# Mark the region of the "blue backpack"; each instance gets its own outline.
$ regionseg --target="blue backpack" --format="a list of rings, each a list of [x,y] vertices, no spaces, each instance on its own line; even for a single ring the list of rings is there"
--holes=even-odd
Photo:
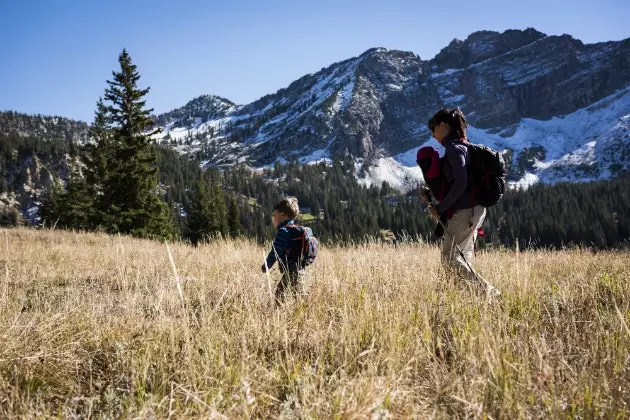
[[[296,261],[303,267],[309,266],[315,262],[318,250],[318,240],[313,235],[311,228],[294,224],[286,226],[291,235],[291,241],[285,252],[288,261]]]

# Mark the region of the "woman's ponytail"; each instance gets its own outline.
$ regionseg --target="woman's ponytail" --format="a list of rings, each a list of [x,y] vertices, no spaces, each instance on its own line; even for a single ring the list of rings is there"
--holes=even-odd
[[[452,122],[448,123],[453,131],[457,134],[459,138],[467,138],[467,123],[464,115],[462,111],[458,108],[457,108],[453,110],[452,109],[451,114]]]
[[[448,124],[452,130],[451,132],[456,134],[460,138],[467,138],[467,123],[464,114],[459,108],[451,109],[443,108],[434,115],[429,121],[428,126],[431,133],[436,126],[443,122]]]

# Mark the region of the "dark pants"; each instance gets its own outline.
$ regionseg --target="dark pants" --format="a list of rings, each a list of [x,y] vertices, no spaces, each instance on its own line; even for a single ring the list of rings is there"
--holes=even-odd
[[[302,274],[297,264],[291,264],[284,270],[281,278],[276,288],[275,295],[276,304],[281,304],[284,300],[288,292],[292,291],[296,291],[298,286],[300,282],[300,278]]]

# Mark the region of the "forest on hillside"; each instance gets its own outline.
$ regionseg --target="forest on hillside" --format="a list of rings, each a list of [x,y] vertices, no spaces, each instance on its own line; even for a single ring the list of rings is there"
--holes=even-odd
[[[423,211],[424,206],[417,191],[399,192],[387,184],[367,186],[357,180],[355,162],[350,156],[336,158],[330,163],[302,165],[295,161],[256,171],[244,165],[201,168],[201,160],[210,150],[187,155],[155,143],[156,126],[154,118],[144,99],[150,88],[137,87],[141,76],[127,51],[123,50],[119,56],[120,70],[113,72],[102,97],[97,101],[93,124],[89,125],[58,117],[30,116],[9,112],[0,114],[1,139],[0,146],[0,183],[0,225],[33,224],[39,226],[123,234],[158,239],[182,239],[195,244],[218,237],[245,235],[263,243],[274,235],[270,219],[274,204],[283,195],[297,196],[301,208],[300,223],[311,226],[316,235],[325,243],[355,243],[373,239],[434,241],[433,231],[436,224]],[[577,245],[600,249],[626,247],[630,234],[630,175],[625,175],[608,182],[539,184],[525,190],[509,190],[499,204],[489,209],[482,245],[556,248]]]
[[[353,160],[336,160],[331,164],[303,165],[293,162],[258,172],[242,165],[222,170],[212,167],[202,171],[197,161],[167,148],[155,147],[162,195],[171,212],[177,235],[185,239],[189,236],[187,219],[198,199],[197,183],[206,183],[210,191],[219,185],[223,209],[216,216],[227,219],[214,224],[227,226],[228,211],[231,205],[236,207],[240,227],[238,233],[264,241],[273,235],[270,218],[274,203],[281,195],[293,195],[298,198],[302,209],[301,222],[310,225],[324,242],[356,241],[383,236],[381,231],[390,231],[399,238],[432,240],[434,224],[424,212],[422,203],[415,190],[403,195],[387,185],[366,187],[356,180]],[[520,240],[520,247],[559,247],[578,244],[598,248],[617,248],[627,246],[630,231],[630,178],[626,176],[610,181],[586,183],[537,184],[525,190],[509,190],[498,205],[490,209],[484,226],[487,242],[493,237],[496,244],[512,247]],[[16,136],[5,136],[0,144],[0,172],[7,175],[0,179],[0,193],[18,190],[25,181],[24,163],[36,155],[55,178],[65,177],[57,163],[75,154],[78,147],[71,142],[58,141]],[[4,225],[17,223],[17,218],[6,210],[0,219]],[[222,233],[229,234],[229,226]]]

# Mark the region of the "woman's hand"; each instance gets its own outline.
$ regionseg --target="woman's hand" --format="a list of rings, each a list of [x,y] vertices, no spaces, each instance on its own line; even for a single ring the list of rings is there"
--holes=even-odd
[[[428,188],[424,186],[419,189],[419,194],[420,196],[425,202],[430,203],[431,203],[432,199],[432,194],[429,188]]]
[[[430,216],[436,220],[438,220],[440,219],[440,215],[434,207],[430,205],[429,207],[428,205],[427,211]]]

